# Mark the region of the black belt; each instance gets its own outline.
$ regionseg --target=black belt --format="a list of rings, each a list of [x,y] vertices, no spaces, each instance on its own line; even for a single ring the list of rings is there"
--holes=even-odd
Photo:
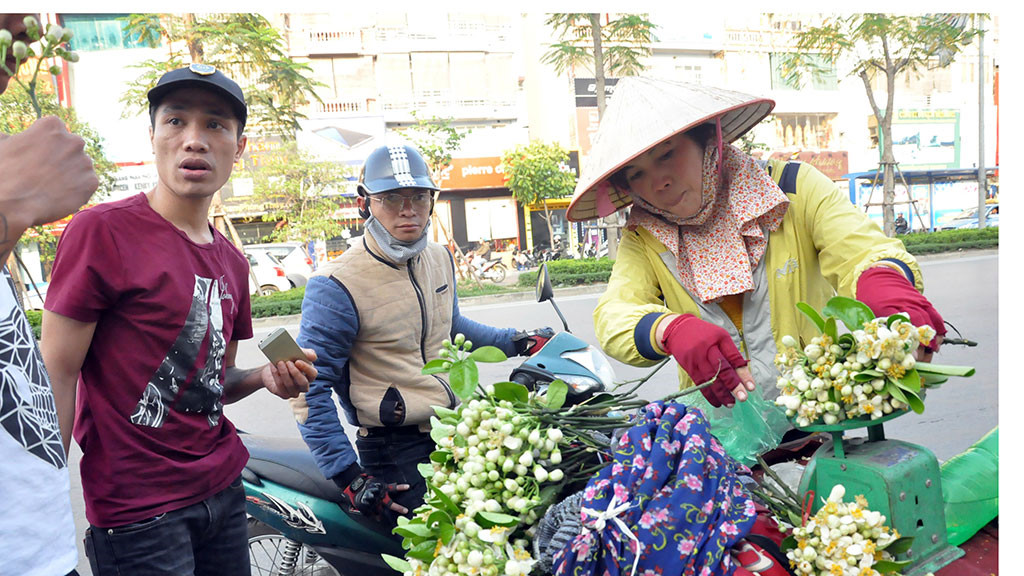
[[[399,436],[414,436],[416,437],[429,435],[429,432],[421,431],[417,425],[410,425],[406,426],[369,427],[361,428],[359,435],[363,437],[376,438],[383,438]]]

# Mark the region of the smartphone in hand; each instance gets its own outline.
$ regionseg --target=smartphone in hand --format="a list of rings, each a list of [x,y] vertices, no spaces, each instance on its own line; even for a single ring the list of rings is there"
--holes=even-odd
[[[290,334],[285,328],[281,327],[273,331],[258,344],[259,348],[271,362],[276,363],[282,361],[308,360],[307,356],[300,348]]]

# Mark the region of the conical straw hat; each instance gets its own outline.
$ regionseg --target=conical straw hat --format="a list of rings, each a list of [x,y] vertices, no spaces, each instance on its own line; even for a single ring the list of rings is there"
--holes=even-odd
[[[634,159],[666,139],[704,123],[711,122],[720,116],[723,142],[728,143],[744,134],[768,115],[775,105],[774,101],[738,92],[701,85],[643,77],[627,77],[620,80],[600,122],[591,150],[585,161],[567,213],[569,221],[582,221],[606,216],[631,204],[632,200],[625,192],[604,184],[608,178]]]

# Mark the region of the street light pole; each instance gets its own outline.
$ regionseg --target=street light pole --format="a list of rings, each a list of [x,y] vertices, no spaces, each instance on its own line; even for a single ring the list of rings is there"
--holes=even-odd
[[[984,21],[981,14],[976,14],[979,32],[979,56],[978,63],[979,77],[978,81],[979,129],[978,183],[978,230],[984,229],[986,220],[986,209],[987,183],[985,163],[985,126],[984,117],[985,95],[985,70],[983,53],[984,37]]]

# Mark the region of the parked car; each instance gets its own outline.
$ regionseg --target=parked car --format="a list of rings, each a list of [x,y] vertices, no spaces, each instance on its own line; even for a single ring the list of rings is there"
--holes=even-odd
[[[941,230],[962,229],[977,228],[978,221],[977,206],[965,210],[940,224],[939,229]],[[986,227],[998,226],[999,220],[999,207],[998,203],[986,204]]]
[[[280,291],[286,291],[293,287],[292,282],[288,279],[284,268],[278,260],[268,252],[255,251],[245,253],[256,279],[257,284],[253,282],[253,275],[249,275],[249,288],[250,294],[268,295]]]
[[[39,282],[34,288],[32,284],[26,284],[27,295],[24,300],[24,307],[28,310],[43,310],[43,305],[47,294],[48,282]],[[37,295],[36,287],[39,290]]]
[[[304,286],[313,271],[313,262],[304,248],[302,243],[296,242],[286,242],[284,243],[271,243],[247,245],[243,247],[246,252],[261,252],[268,253],[274,256],[284,268],[287,277],[295,287]]]

